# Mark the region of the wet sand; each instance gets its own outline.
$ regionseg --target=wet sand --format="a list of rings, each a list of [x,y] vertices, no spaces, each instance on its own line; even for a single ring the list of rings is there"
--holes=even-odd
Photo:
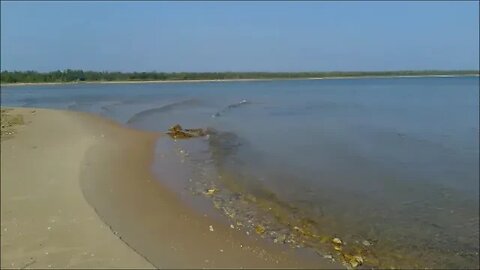
[[[209,268],[214,267],[243,268],[260,267],[336,268],[340,267],[314,254],[300,254],[295,250],[267,243],[258,237],[245,234],[186,206],[176,194],[167,189],[151,173],[154,143],[160,134],[142,132],[126,128],[114,122],[84,113],[23,108],[11,110],[8,114],[23,115],[23,124],[15,125],[13,135],[1,141],[1,267],[58,268],[106,268],[115,267],[138,268]]]

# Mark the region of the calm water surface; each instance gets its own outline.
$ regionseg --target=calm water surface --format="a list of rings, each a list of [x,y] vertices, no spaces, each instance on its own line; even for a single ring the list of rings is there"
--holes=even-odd
[[[348,261],[350,255],[361,255],[365,260],[364,265],[380,267],[478,268],[479,236],[479,77],[460,77],[455,78],[405,78],[189,83],[154,84],[98,84],[10,87],[4,87],[1,94],[3,106],[41,107],[93,112],[139,129],[163,131],[177,122],[187,128],[209,128],[210,135],[206,138],[178,141],[159,139],[155,172],[169,176],[171,186],[188,192],[189,196],[206,198],[228,222],[250,233],[256,233],[278,244],[316,249],[320,255]],[[346,244],[340,252],[334,250],[329,240],[337,236]],[[182,174],[172,174],[172,165],[184,170]],[[215,187],[215,194],[205,195],[204,190]]]

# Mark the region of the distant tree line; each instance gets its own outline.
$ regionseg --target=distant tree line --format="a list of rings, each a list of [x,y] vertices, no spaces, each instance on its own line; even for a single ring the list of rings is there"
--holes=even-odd
[[[368,76],[400,76],[423,75],[478,75],[480,71],[468,70],[453,70],[447,71],[435,70],[413,71],[391,71],[369,72],[174,72],[170,73],[160,72],[106,72],[75,70],[68,69],[63,71],[44,72],[30,71],[1,71],[1,83],[31,83],[54,82],[79,82],[86,81],[90,82],[101,81],[144,81],[149,80],[153,81],[176,80],[217,80],[228,79],[277,79],[300,78],[310,78],[317,77],[321,78],[336,77],[348,77],[353,76],[357,77]]]

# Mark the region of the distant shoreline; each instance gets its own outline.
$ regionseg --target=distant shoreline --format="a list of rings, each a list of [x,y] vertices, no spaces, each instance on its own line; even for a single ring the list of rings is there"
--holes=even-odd
[[[447,74],[443,75],[439,74],[433,75],[384,75],[346,76],[318,77],[292,78],[262,78],[240,79],[202,79],[194,80],[196,79],[178,80],[146,80],[100,81],[86,81],[64,82],[46,82],[24,83],[10,83],[0,84],[1,87],[20,86],[29,86],[52,85],[70,85],[93,84],[134,84],[157,83],[191,83],[214,82],[237,82],[260,81],[295,80],[316,80],[361,79],[384,78],[410,78],[433,77],[443,78],[460,77],[479,77],[480,74]]]

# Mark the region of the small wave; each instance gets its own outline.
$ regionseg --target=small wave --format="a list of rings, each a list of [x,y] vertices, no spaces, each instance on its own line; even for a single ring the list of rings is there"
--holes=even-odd
[[[232,109],[242,106],[242,105],[251,104],[251,102],[250,102],[245,99],[243,99],[243,100],[237,103],[234,103],[229,105],[220,111],[212,115],[212,117],[219,117],[226,113]]]
[[[115,108],[115,107],[120,106],[125,104],[129,104],[125,101],[121,101],[119,102],[115,102],[109,103],[100,107],[101,110],[108,112],[113,112]]]
[[[158,113],[162,113],[170,111],[184,107],[195,106],[200,104],[199,100],[195,99],[187,99],[189,100],[185,100],[168,104],[157,108],[148,109],[135,114],[125,123],[130,124],[131,124],[144,118]]]

